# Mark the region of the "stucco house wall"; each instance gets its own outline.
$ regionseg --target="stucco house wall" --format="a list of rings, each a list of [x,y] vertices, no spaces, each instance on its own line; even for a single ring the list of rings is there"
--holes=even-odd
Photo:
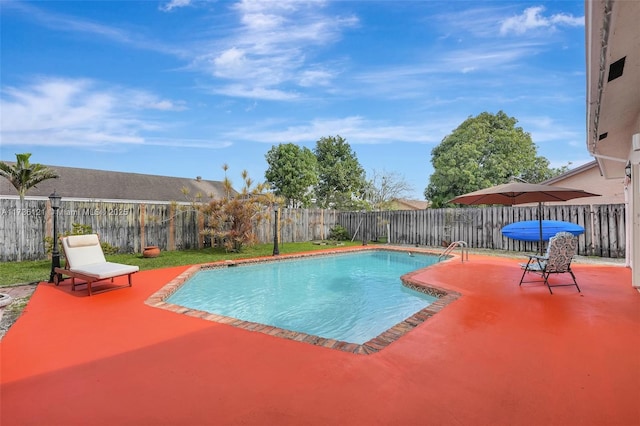
[[[546,205],[563,204],[581,205],[600,204],[621,204],[625,202],[625,195],[624,190],[625,178],[621,178],[607,179],[603,177],[596,161],[593,161],[543,183],[548,185],[580,189],[597,194],[601,195],[597,197],[588,197],[575,199],[565,202],[552,203],[552,202],[545,203]]]

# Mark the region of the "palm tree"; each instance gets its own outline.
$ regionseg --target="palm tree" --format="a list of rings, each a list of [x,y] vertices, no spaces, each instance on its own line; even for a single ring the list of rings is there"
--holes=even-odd
[[[12,166],[4,162],[0,162],[0,175],[8,180],[17,190],[21,201],[23,201],[27,191],[42,181],[59,177],[55,171],[41,164],[32,164],[28,161],[32,153],[24,153],[22,154],[16,154],[16,163]]]
[[[20,209],[22,209],[25,195],[28,190],[44,180],[58,178],[58,174],[53,170],[41,164],[32,164],[28,161],[32,153],[25,153],[21,154],[16,154],[16,162],[13,166],[4,162],[0,162],[0,175],[8,180],[17,190],[20,200]],[[20,222],[18,228],[20,235],[20,243],[18,253],[18,261],[22,261],[22,252],[24,244],[24,231],[23,233],[24,219],[22,214],[18,215]]]

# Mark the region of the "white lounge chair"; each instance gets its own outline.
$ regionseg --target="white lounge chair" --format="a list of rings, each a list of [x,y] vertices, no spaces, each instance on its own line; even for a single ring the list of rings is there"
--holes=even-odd
[[[65,268],[55,268],[54,282],[57,286],[59,283],[59,274],[71,276],[73,292],[77,285],[87,285],[89,296],[92,296],[92,284],[98,281],[109,279],[113,282],[113,278],[126,275],[128,276],[128,285],[109,286],[99,292],[106,291],[132,286],[131,275],[139,271],[139,267],[117,263],[107,262],[105,258],[97,235],[95,234],[62,237],[61,242],[66,260]],[[82,283],[76,283],[76,278],[86,281]]]

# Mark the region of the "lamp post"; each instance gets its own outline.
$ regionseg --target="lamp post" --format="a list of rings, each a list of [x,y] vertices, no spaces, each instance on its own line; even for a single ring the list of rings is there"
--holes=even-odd
[[[278,219],[279,207],[278,203],[274,203],[274,239],[273,256],[279,255],[278,240]]]
[[[55,189],[54,192],[49,197],[50,203],[53,210],[53,242],[52,259],[52,263],[49,281],[47,282],[51,283],[54,282],[54,277],[57,275],[55,282],[56,286],[60,279],[60,274],[56,274],[55,269],[56,267],[60,267],[60,255],[58,249],[57,221],[57,212],[60,207],[61,197],[55,193]]]

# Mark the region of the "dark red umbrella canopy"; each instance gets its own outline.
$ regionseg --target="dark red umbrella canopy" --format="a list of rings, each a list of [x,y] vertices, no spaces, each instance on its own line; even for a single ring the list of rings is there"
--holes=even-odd
[[[510,183],[499,185],[469,193],[456,197],[450,201],[451,203],[473,205],[492,204],[511,205],[531,203],[567,201],[572,199],[584,197],[599,196],[599,194],[590,193],[583,190],[539,184],[533,184],[517,182],[510,182]]]

